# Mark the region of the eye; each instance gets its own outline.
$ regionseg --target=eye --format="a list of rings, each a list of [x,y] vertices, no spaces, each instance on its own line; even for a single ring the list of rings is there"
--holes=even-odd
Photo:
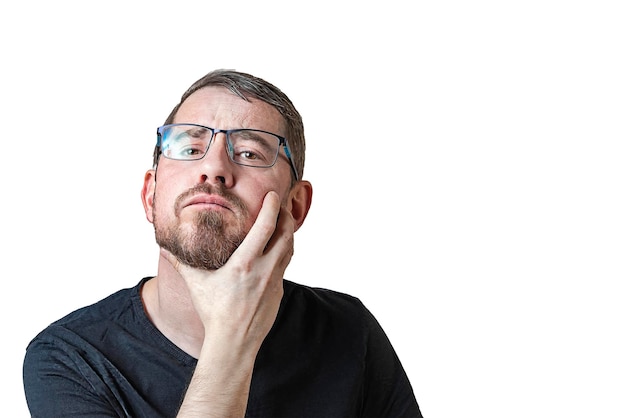
[[[211,137],[211,131],[203,128],[195,127],[189,127],[185,125],[181,125],[175,127],[168,131],[164,138],[163,153],[167,158],[185,160],[200,158],[204,155]]]
[[[233,148],[231,154],[235,162],[246,165],[257,166],[271,166],[274,162],[277,154],[278,146],[278,140],[275,136],[260,131],[248,130],[243,130],[231,133],[231,140]]]
[[[178,154],[182,156],[193,156],[197,155],[202,154],[204,153],[204,149],[197,146],[191,145],[188,146],[183,148],[181,148],[178,152]]]
[[[244,151],[237,152],[241,159],[251,160],[255,160],[259,159],[259,156],[252,151],[248,150],[244,150]]]

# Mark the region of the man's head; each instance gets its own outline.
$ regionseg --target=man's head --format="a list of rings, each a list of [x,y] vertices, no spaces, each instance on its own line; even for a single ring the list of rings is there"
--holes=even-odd
[[[146,173],[142,196],[147,219],[154,224],[157,243],[172,253],[183,263],[199,268],[214,269],[221,267],[244,239],[259,213],[264,196],[270,191],[276,191],[281,198],[282,205],[293,217],[296,230],[303,223],[311,203],[312,189],[309,182],[295,179],[294,167],[300,179],[304,164],[304,138],[301,118],[289,99],[275,87],[255,77],[232,71],[217,71],[208,74],[190,87],[159,130],[159,142],[155,151],[155,167]],[[292,167],[287,145],[290,149],[294,162]]]
[[[246,73],[225,69],[213,71],[193,83],[182,96],[180,102],[173,109],[165,121],[164,125],[172,124],[180,107],[189,96],[201,88],[212,86],[217,86],[225,88],[244,100],[257,99],[269,104],[275,108],[284,119],[285,125],[285,137],[288,143],[297,174],[295,181],[302,179],[305,160],[305,150],[306,146],[302,119],[299,113],[291,101],[280,89],[264,80]],[[160,155],[160,150],[157,144],[154,151],[153,162],[156,168]]]

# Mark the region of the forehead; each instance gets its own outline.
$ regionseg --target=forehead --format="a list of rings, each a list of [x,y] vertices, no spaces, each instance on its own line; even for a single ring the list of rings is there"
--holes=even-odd
[[[174,123],[195,123],[219,129],[228,129],[247,128],[265,130],[285,137],[285,121],[276,108],[260,100],[254,99],[246,101],[223,87],[210,86],[200,89],[189,96],[180,106],[174,119]]]

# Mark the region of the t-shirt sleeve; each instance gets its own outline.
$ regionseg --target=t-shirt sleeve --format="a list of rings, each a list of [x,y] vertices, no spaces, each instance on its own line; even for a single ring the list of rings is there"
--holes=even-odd
[[[27,348],[23,365],[23,380],[26,399],[32,418],[45,417],[89,417],[93,418],[126,416],[125,411],[115,411],[115,402],[108,401],[113,394],[104,390],[104,386],[97,384],[101,377],[96,378],[88,356],[71,347],[61,339],[48,338],[44,335],[40,335],[31,342]]]
[[[365,322],[368,329],[367,336],[367,345],[365,377],[365,399],[363,407],[363,417],[400,417],[423,418],[408,377],[389,339],[379,323],[369,311],[365,309]]]

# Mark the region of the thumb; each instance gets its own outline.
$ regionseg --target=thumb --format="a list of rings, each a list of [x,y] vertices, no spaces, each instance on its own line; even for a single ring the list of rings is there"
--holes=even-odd
[[[171,252],[161,247],[160,249],[160,253],[162,257],[163,257],[173,266],[175,270],[181,273],[181,269],[183,265]]]

